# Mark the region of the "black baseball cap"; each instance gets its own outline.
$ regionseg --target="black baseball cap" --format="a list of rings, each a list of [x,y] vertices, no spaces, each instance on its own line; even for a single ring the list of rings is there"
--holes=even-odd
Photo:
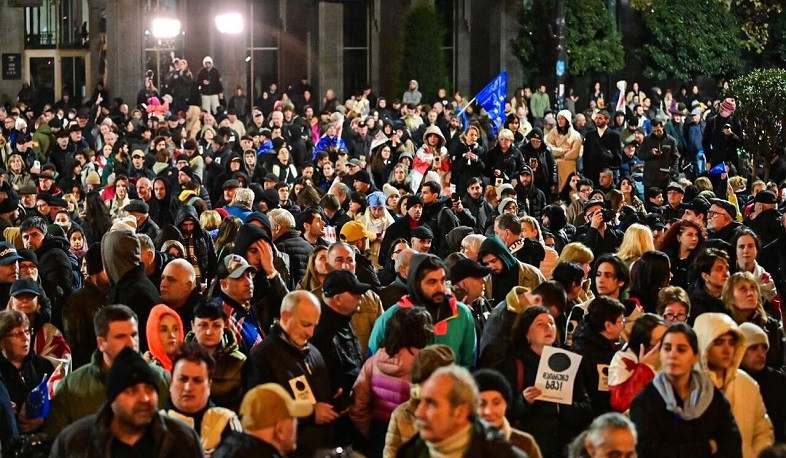
[[[324,296],[329,298],[342,293],[347,292],[354,294],[362,295],[372,288],[372,285],[360,282],[354,274],[345,270],[334,270],[327,275],[322,286]]]
[[[474,260],[467,258],[463,258],[456,262],[450,270],[450,279],[452,284],[456,284],[466,278],[481,278],[485,277],[491,272],[491,268],[483,266]]]

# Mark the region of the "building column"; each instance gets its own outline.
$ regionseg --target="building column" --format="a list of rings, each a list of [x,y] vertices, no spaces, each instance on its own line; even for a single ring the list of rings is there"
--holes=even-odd
[[[143,39],[145,27],[144,22],[146,18],[143,9],[143,3],[136,0],[116,0],[109,3],[105,11],[107,34],[107,86],[113,96],[121,97],[132,104],[135,103],[137,92],[143,87],[144,65],[144,44]],[[91,41],[98,38],[91,34]],[[98,66],[98,58],[94,64]],[[87,90],[92,91],[92,87]]]
[[[506,69],[508,73],[508,84],[507,91],[508,95],[512,95],[517,87],[522,86],[528,83],[523,81],[523,68],[520,60],[516,57],[514,45],[514,39],[518,36],[519,24],[518,15],[521,4],[521,0],[505,0],[504,4],[500,12],[501,16],[500,39],[500,65],[501,69]]]
[[[471,0],[457,0],[456,4],[455,33],[454,51],[456,63],[456,78],[454,82],[454,91],[461,91],[468,100],[473,96],[468,93],[471,92],[471,79],[472,57],[470,36],[472,25]]]
[[[317,93],[315,98],[321,104],[326,89],[333,89],[337,97],[342,97],[343,87],[343,7],[340,3],[318,2],[319,15],[318,24],[318,56],[318,80],[315,86]]]

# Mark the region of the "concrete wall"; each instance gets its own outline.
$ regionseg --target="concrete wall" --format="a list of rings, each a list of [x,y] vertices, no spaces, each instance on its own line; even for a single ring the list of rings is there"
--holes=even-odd
[[[2,53],[24,53],[24,37],[25,33],[24,16],[24,8],[2,6],[0,13],[0,30],[2,30]],[[14,102],[24,80],[4,80],[0,78],[0,103]],[[25,67],[28,62],[24,62]]]
[[[141,89],[144,76],[144,51],[143,32],[145,28],[143,6],[138,0],[115,0],[105,11],[107,23],[107,79],[106,83],[112,97],[121,97],[132,105],[135,101],[137,92]]]

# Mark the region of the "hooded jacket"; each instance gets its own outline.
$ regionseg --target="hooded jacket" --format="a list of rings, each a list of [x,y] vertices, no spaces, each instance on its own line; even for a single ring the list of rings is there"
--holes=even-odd
[[[169,307],[163,304],[157,304],[151,311],[146,324],[147,341],[150,355],[154,358],[157,363],[163,367],[166,371],[171,372],[173,368],[172,359],[166,354],[163,342],[159,339],[158,331],[161,321],[165,315],[173,316],[176,320],[178,325],[177,334],[178,341],[182,343],[184,338],[183,324],[179,314]]]
[[[156,181],[161,181],[167,190],[164,198],[159,200],[154,193],[149,202],[149,217],[161,228],[174,224],[176,211],[179,204],[177,200],[172,194],[170,184],[166,179],[158,177],[153,180],[153,187]]]
[[[101,251],[102,261],[110,281],[110,289],[107,299],[108,304],[127,304],[137,314],[138,320],[140,351],[147,351],[146,327],[142,324],[147,323],[150,312],[154,305],[161,303],[161,298],[157,289],[147,277],[144,268],[141,264],[141,251],[139,242],[133,233],[129,231],[115,231],[105,234],[102,240]]]
[[[609,366],[617,350],[617,342],[612,342],[591,327],[589,314],[585,314],[581,324],[576,332],[571,351],[582,355],[581,366],[587,393],[589,394],[595,417],[611,411],[609,386],[607,380],[600,376],[604,373],[608,374]]]
[[[754,458],[765,448],[774,443],[773,428],[768,416],[757,384],[753,378],[739,368],[746,351],[745,337],[731,317],[720,313],[706,313],[698,316],[693,326],[698,338],[700,354],[700,364],[703,371],[708,374],[715,386],[723,392],[728,400],[742,437],[743,458]],[[708,353],[715,339],[728,333],[734,334],[736,343],[731,365],[726,371],[723,379],[708,367]]]
[[[178,210],[175,222],[175,226],[180,229],[185,221],[189,220],[193,221],[194,225],[192,235],[194,247],[194,254],[197,260],[200,275],[197,276],[198,283],[205,281],[209,284],[216,276],[217,272],[217,261],[212,239],[209,234],[202,229],[196,210],[192,205],[182,205]],[[186,241],[183,246],[187,246]]]
[[[485,296],[494,303],[498,303],[504,301],[507,294],[514,286],[522,286],[533,289],[546,280],[538,269],[531,265],[518,261],[498,237],[491,236],[486,238],[480,247],[478,258],[482,259],[486,254],[492,254],[500,259],[503,264],[503,271],[499,274],[491,274],[486,278],[485,287]]]
[[[284,296],[289,292],[286,282],[289,275],[288,267],[289,259],[287,254],[279,252],[262,229],[252,224],[244,224],[238,232],[233,253],[246,258],[249,245],[261,239],[270,245],[273,251],[273,263],[276,273],[272,278],[268,278],[263,272],[259,272],[254,278],[254,295],[251,300],[252,306],[256,312],[259,328],[266,332],[280,315],[280,306]]]
[[[480,338],[478,367],[501,370],[510,346],[510,338],[515,320],[519,315],[532,306],[529,302],[523,302],[519,299],[523,294],[531,292],[531,288],[516,286],[509,291],[504,301],[495,306],[489,315]]]
[[[399,307],[408,308],[418,306],[426,308],[433,317],[435,337],[432,343],[449,345],[454,352],[456,363],[468,368],[473,366],[475,361],[476,336],[474,319],[468,306],[456,300],[454,296],[447,294],[441,304],[434,304],[423,294],[416,280],[419,272],[424,266],[424,262],[427,258],[436,256],[429,254],[415,254],[412,258],[407,283],[408,294],[400,299],[398,303],[388,308],[385,312],[374,324],[369,341],[369,350],[375,354],[381,346],[383,340],[387,321]]]
[[[68,241],[61,237],[46,235],[41,246],[35,251],[39,261],[39,274],[44,291],[52,303],[52,322],[57,328],[62,329],[62,308],[66,299],[72,292],[73,287],[71,262],[67,253],[70,247]]]

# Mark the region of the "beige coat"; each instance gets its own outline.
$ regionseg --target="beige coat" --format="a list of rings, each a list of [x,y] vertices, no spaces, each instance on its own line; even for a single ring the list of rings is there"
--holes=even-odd
[[[554,157],[556,162],[558,177],[558,190],[563,187],[569,174],[577,170],[576,162],[582,153],[583,142],[579,133],[571,127],[565,135],[561,135],[556,128],[552,129],[545,138],[546,145],[551,148]]]

